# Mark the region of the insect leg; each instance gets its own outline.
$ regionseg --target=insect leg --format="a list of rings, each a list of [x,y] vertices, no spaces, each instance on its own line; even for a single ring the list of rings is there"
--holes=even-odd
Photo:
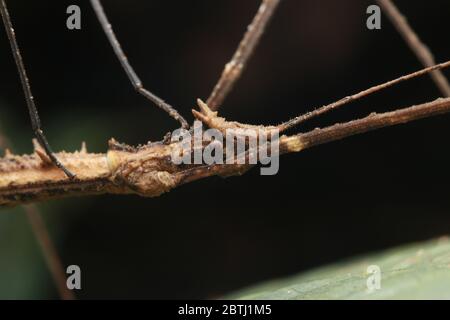
[[[102,5],[99,0],[91,0],[91,4],[98,19],[112,47],[124,70],[136,91],[155,104],[170,115],[171,117],[179,122],[183,128],[187,129],[189,126],[186,120],[170,105],[165,102],[160,98],[143,87],[143,85],[140,79],[129,62],[120,44],[115,35],[111,25],[105,13]]]
[[[6,4],[4,0],[0,0],[0,11],[13,54],[17,67],[25,96],[30,116],[32,127],[35,135],[38,141],[44,149],[49,158],[51,159],[52,163],[62,170],[69,178],[73,178],[76,176],[63,166],[53,153],[53,152],[42,130],[40,120],[31,90],[31,88],[20,51],[17,43],[13,27]]]

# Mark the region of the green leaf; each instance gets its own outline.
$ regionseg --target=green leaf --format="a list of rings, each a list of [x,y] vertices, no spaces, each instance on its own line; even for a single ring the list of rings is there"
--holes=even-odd
[[[347,262],[339,263],[324,267],[302,274],[279,280],[273,281],[238,292],[227,297],[231,299],[265,299],[286,300],[309,299],[450,299],[450,241],[446,238],[391,249],[381,253],[364,256]],[[372,265],[379,266],[381,273],[380,288],[369,290],[367,283],[368,279],[375,275],[367,268]]]

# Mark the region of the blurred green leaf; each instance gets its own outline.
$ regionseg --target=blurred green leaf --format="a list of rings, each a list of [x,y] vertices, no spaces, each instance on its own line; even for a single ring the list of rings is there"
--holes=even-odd
[[[278,300],[317,299],[450,299],[450,242],[447,237],[442,239],[419,243],[392,249],[377,254],[369,255],[346,262],[331,265],[285,279],[273,281],[232,294],[227,298],[242,299],[274,299]],[[374,275],[367,270],[370,265],[377,265],[381,271],[381,288],[370,291],[367,285],[368,278]]]

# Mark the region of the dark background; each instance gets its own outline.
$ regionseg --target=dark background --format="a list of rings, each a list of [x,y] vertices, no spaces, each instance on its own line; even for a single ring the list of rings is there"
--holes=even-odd
[[[448,190],[450,153],[447,138],[450,129],[450,115],[437,117],[369,133],[282,157],[278,175],[260,177],[258,167],[241,177],[224,179],[212,178],[186,185],[158,198],[148,199],[131,196],[100,196],[53,201],[40,205],[65,265],[76,264],[82,268],[82,290],[77,293],[79,298],[213,298],[260,281],[288,275],[360,254],[450,233],[450,200]],[[230,119],[257,124],[273,124],[422,67],[384,16],[380,32],[366,29],[366,9],[373,1],[349,0],[283,0],[250,65],[221,110]],[[55,149],[75,150],[86,140],[89,151],[104,152],[110,137],[133,144],[157,140],[178,126],[171,119],[134,92],[113,53],[87,1],[17,1],[8,2],[47,136]],[[120,1],[104,1],[105,9],[128,56],[147,88],[164,98],[192,121],[190,111],[198,97],[206,99],[259,5],[258,0]],[[0,211],[0,298],[56,298],[57,294],[22,209]],[[1,27],[0,38],[0,128],[19,152],[30,153],[32,133],[22,92],[6,36]],[[298,130],[304,130],[434,99],[440,94],[428,76],[384,91],[312,122]],[[450,59],[449,32],[450,4],[447,0],[419,1],[398,0],[397,4],[422,38],[432,49],[438,62]],[[66,30],[66,7],[77,2],[82,9],[82,31]]]

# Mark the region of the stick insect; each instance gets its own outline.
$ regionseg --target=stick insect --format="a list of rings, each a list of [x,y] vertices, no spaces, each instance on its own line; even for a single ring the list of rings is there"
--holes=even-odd
[[[55,155],[43,131],[40,119],[33,94],[32,94],[30,82],[26,70],[22,55],[20,51],[13,26],[5,0],[0,0],[0,11],[5,28],[10,44],[12,52],[17,68],[22,86],[31,121],[33,131],[38,142],[45,152],[51,162],[60,169],[72,180],[76,176],[62,164]],[[102,6],[100,0],[90,0],[93,9],[119,61],[135,90],[158,107],[167,113],[174,119],[180,123],[182,128],[186,129],[189,128],[188,122],[180,115],[176,109],[154,94],[145,88],[142,82],[129,62],[117,38],[114,33]]]
[[[239,46],[233,58],[227,66],[207,102],[211,109],[217,110],[237,79],[250,56],[275,8],[278,4],[278,0],[263,0],[261,8],[265,8],[265,11],[261,9],[255,18],[254,22]],[[31,89],[30,83],[26,73],[22,57],[17,43],[9,14],[4,0],[0,0],[0,10],[10,42],[24,92],[34,132],[40,144],[44,149],[50,160],[63,171],[70,178],[74,178],[73,174],[60,163],[53,153],[44,135]],[[91,0],[91,4],[110,43],[125,72],[136,91],[165,111],[172,117],[179,122],[183,128],[187,128],[188,124],[176,110],[152,93],[144,88],[142,83],[126,57],[111,27],[99,0]],[[336,102],[298,117],[278,126],[280,131],[284,131],[312,118],[330,111],[350,102],[397,83],[441,68],[448,67],[449,63],[442,64],[431,67],[435,63],[430,63],[429,68],[395,80],[383,85],[374,87],[352,96],[347,97]]]
[[[321,107],[276,126],[261,126],[247,125],[219,117],[216,111],[220,108],[229,92],[240,77],[275,10],[279,4],[281,0],[261,0],[260,6],[251,23],[248,27],[232,58],[226,65],[220,77],[205,104],[199,103],[200,112],[193,110],[194,117],[212,128],[225,130],[227,128],[246,128],[269,131],[277,130],[282,133],[295,127],[313,118],[337,109],[354,101],[402,82],[441,69],[450,67],[450,61],[429,67],[370,88],[353,95],[347,96],[333,103]],[[301,151],[312,146],[338,140],[349,136],[446,112],[450,112],[450,100],[437,100],[429,103],[402,108],[390,113],[373,114],[361,119],[354,120],[307,132],[301,132],[294,135],[284,135],[285,146],[284,153]],[[136,91],[166,111],[184,127],[188,127],[187,123],[181,115],[172,107],[144,88],[142,83],[129,63],[115,35],[99,0],[91,0],[91,4],[110,43],[125,72]],[[239,166],[225,167],[218,164],[212,167],[205,165],[189,172],[193,168],[176,167],[168,174],[178,183],[168,184],[160,178],[154,184],[150,178],[146,180],[148,189],[139,193],[141,195],[156,196],[175,186],[213,175],[230,176],[230,171],[234,174],[241,174]],[[128,192],[133,189],[129,185],[117,182],[122,172],[118,172],[117,166],[113,168],[107,168],[109,176],[107,180],[107,186],[123,188],[120,192]],[[96,187],[96,192],[111,192],[103,183],[98,189],[96,183],[105,181],[97,181],[97,170],[90,170],[88,174],[90,185]],[[11,203],[10,192],[18,192],[17,185],[14,190],[3,188],[8,196],[1,204]],[[11,26],[4,1],[0,0],[3,7],[4,17],[7,26]],[[78,190],[78,183],[82,182],[82,177],[75,181],[66,183]],[[121,144],[118,149],[136,151],[133,147]],[[36,192],[36,199],[47,196],[45,192]],[[168,143],[163,148],[165,153],[171,149],[170,142],[163,140]],[[129,165],[129,161],[125,158],[119,168]],[[159,166],[150,168],[152,173],[159,173]],[[45,185],[38,191],[45,190],[50,186],[47,179]],[[21,199],[15,194],[13,203],[20,203]],[[9,178],[17,184],[17,178],[12,174]],[[34,186],[42,180],[39,175]],[[30,201],[29,193],[22,193],[27,195],[26,201]],[[27,186],[31,182],[27,180],[23,183]],[[64,194],[68,193],[67,185],[64,190]],[[21,187],[20,193],[28,189]],[[136,175],[141,179],[147,179],[143,176]],[[147,152],[144,147],[141,152]],[[61,182],[59,176],[56,181]],[[2,191],[0,187],[0,201]],[[32,111],[32,117],[36,117]],[[131,185],[136,182],[132,180]]]

